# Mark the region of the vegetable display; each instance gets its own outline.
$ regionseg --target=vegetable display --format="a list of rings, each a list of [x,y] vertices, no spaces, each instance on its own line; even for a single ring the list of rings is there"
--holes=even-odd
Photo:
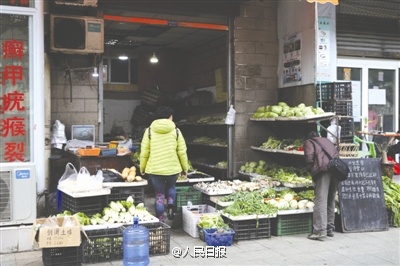
[[[224,209],[222,213],[228,214],[233,216],[254,215],[273,215],[277,213],[278,209],[277,207],[271,204],[263,202],[263,196],[261,191],[252,191],[254,192],[239,193],[235,195],[237,195],[233,203]]]
[[[253,113],[251,118],[258,119],[268,118],[285,117],[310,117],[321,114],[323,114],[326,112],[322,108],[318,107],[316,108],[312,106],[307,106],[303,103],[301,103],[296,106],[290,106],[284,102],[280,102],[276,105],[272,105],[262,106],[258,107],[255,113]]]
[[[132,196],[130,196],[124,201],[111,201],[108,206],[103,209],[101,213],[97,213],[89,217],[85,213],[80,212],[73,214],[76,218],[77,217],[81,225],[98,225],[118,223],[127,224],[132,224],[134,216],[138,216],[140,222],[156,221],[156,218],[148,212],[143,203],[140,203],[135,206]],[[64,211],[63,213],[57,214],[57,216],[72,215],[70,211]]]
[[[400,184],[393,182],[390,178],[386,176],[382,176],[384,194],[386,207],[389,209],[393,212],[393,225],[396,227],[400,227]]]

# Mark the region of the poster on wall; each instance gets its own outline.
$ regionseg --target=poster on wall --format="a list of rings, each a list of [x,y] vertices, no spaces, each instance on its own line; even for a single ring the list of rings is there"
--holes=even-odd
[[[297,34],[286,36],[284,40],[284,47],[283,52],[284,50],[283,61],[283,83],[285,84],[293,82],[300,81],[302,76],[301,73],[301,33],[297,33]]]
[[[330,37],[330,17],[318,17],[317,48],[317,80],[322,81],[331,81],[331,73],[330,62],[331,64],[330,56],[331,52]]]

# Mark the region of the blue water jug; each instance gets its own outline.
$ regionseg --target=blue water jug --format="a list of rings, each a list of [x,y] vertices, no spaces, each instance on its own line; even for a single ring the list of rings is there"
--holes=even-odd
[[[149,263],[149,232],[147,228],[139,224],[139,219],[135,215],[133,225],[126,228],[123,233],[123,265],[126,266],[134,266],[132,265],[139,266],[137,265],[143,266],[147,266]]]

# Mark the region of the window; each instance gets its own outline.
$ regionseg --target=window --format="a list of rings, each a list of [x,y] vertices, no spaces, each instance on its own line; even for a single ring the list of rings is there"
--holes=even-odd
[[[105,58],[103,61],[103,82],[108,83],[132,84],[138,84],[138,66],[137,59],[123,60],[112,58]]]

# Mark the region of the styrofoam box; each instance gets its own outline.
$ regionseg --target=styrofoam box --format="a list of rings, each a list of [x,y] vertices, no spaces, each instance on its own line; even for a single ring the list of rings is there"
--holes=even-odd
[[[202,204],[204,205],[193,205],[189,208],[186,206],[182,206],[182,210],[183,230],[191,236],[197,238],[199,237],[199,233],[197,228],[197,224],[199,220],[204,214],[215,213],[215,215],[219,215],[219,212],[218,214],[213,206]]]

